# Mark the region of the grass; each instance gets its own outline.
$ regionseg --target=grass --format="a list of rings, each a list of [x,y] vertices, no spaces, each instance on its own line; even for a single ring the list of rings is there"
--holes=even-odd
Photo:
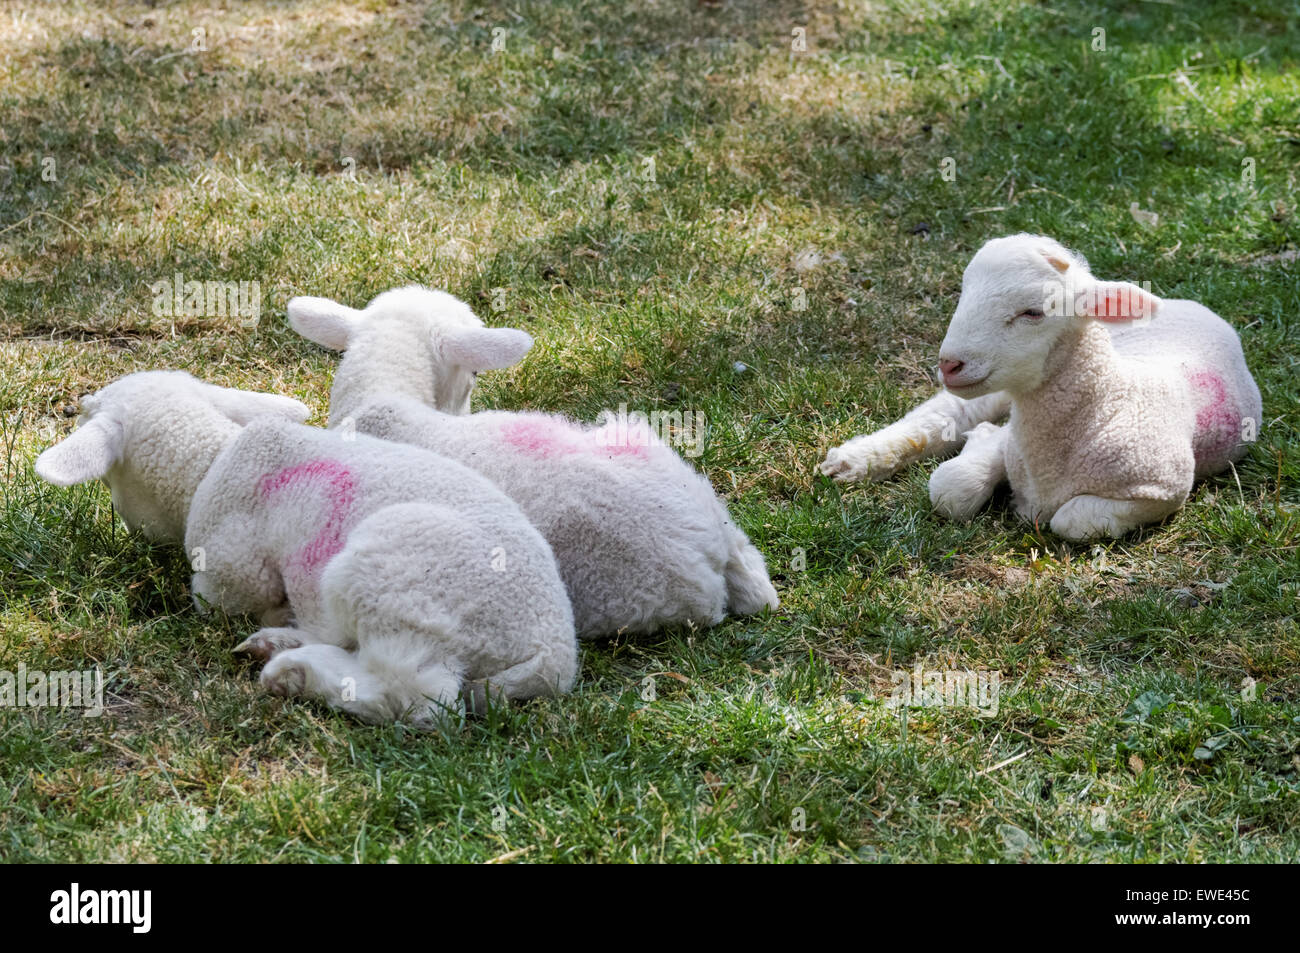
[[[109,712],[99,720],[60,710],[0,709],[0,859],[11,861],[1282,861],[1300,854],[1300,721],[1297,190],[1300,157],[1300,7],[1296,3],[962,0],[673,4],[321,2],[47,4],[0,2],[0,446],[0,670],[103,668]],[[69,429],[77,397],[130,370],[181,366],[217,382],[294,394],[324,417],[333,358],[293,335],[282,318],[290,294],[325,294],[354,304],[409,280],[452,290],[492,322],[527,328],[539,343],[521,367],[482,378],[478,407],[549,408],[590,419],[606,407],[702,410],[711,424],[701,466],[769,560],[784,602],[771,616],[584,646],[581,682],[572,696],[518,706],[443,738],[364,726],[310,703],[269,698],[230,650],[252,623],[193,613],[184,556],[124,534],[102,486],[54,490],[31,475],[34,455]],[[1203,301],[1237,326],[1265,399],[1265,430],[1238,470],[1201,485],[1176,517],[1120,542],[1074,547],[1017,520],[1003,497],[967,526],[931,514],[923,465],[885,484],[840,488],[813,474],[827,447],[887,423],[931,391],[930,370],[968,258],[986,238],[1021,230],[1046,232],[1087,254],[1097,273]],[[999,671],[1000,710],[888,707],[892,672],[914,668]],[[261,282],[262,320],[155,317],[150,283],[184,277]],[[1154,227],[1134,220],[1131,204],[1160,215]],[[791,50],[793,27],[806,28],[807,52]]]

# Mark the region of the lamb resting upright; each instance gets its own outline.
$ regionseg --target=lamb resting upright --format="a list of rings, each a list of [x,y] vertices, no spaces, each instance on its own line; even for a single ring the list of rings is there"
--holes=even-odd
[[[615,422],[593,428],[550,414],[531,412],[467,412],[476,372],[516,364],[532,346],[532,339],[520,330],[485,328],[465,303],[445,293],[414,286],[381,293],[363,312],[323,298],[299,297],[288,302],[289,321],[299,333],[326,347],[345,352],[333,383],[329,423],[436,451],[474,468],[515,499],[552,547],[573,606],[578,637],[588,639],[620,632],[648,632],[670,624],[714,625],[729,611],[745,615],[779,603],[761,554],[733,522],[709,482],[643,426],[629,434]]]
[[[930,477],[930,496],[935,509],[951,518],[968,519],[985,504],[999,483],[1009,479],[1017,512],[1030,521],[1050,522],[1051,531],[1073,540],[1120,536],[1142,525],[1159,521],[1183,505],[1195,480],[1222,471],[1245,454],[1258,433],[1262,410],[1259,390],[1248,369],[1237,334],[1226,322],[1196,301],[1159,299],[1133,284],[1094,279],[1085,260],[1048,237],[1020,234],[986,242],[965,270],[960,298],[940,350],[939,370],[946,389],[892,425],[831,450],[819,469],[840,481],[887,478],[913,460],[963,447],[959,456],[940,465]],[[993,425],[1010,411],[1008,424]]]
[[[261,682],[279,694],[313,696],[372,723],[403,719],[422,729],[439,725],[462,689],[520,699],[569,690],[577,673],[572,613],[549,547],[516,506],[487,480],[464,466],[415,448],[301,426],[307,408],[286,398],[216,387],[179,372],[146,372],[127,376],[84,400],[82,424],[71,436],[39,456],[38,475],[59,486],[104,479],[126,524],[162,541],[184,542],[195,566],[193,593],[200,600],[232,612],[262,614],[264,624],[292,615],[295,625],[269,624],[240,647],[268,660]]]

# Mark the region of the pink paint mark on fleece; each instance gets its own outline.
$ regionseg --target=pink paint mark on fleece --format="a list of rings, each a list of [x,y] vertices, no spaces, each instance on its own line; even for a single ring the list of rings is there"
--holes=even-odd
[[[352,473],[341,463],[334,460],[320,459],[293,466],[265,476],[259,483],[259,491],[266,501],[281,491],[312,486],[322,487],[326,493],[327,506],[324,523],[316,536],[290,556],[285,568],[313,578],[327,562],[342,549],[345,541],[344,526],[355,500],[356,488]]]
[[[617,426],[611,424],[592,430],[587,430],[548,418],[527,418],[506,423],[501,430],[504,441],[517,450],[539,458],[548,458],[577,454],[591,454],[605,456],[631,456],[644,458],[654,438],[647,426],[642,433],[633,428],[624,428],[626,433],[620,433]]]
[[[1223,379],[1212,371],[1203,369],[1187,373],[1187,380],[1200,397],[1200,404],[1197,411],[1194,450],[1197,458],[1222,455],[1233,448],[1240,440],[1242,423],[1240,412],[1229,396]]]

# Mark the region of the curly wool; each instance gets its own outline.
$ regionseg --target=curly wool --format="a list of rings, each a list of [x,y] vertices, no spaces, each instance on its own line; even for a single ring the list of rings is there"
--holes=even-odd
[[[1196,480],[1216,473],[1245,456],[1262,414],[1260,393],[1246,365],[1236,333],[1225,321],[1193,300],[1163,300],[1157,317],[1144,324],[1109,327],[1091,322],[1059,343],[1049,358],[1046,383],[1031,392],[1013,397],[1004,457],[1017,511],[1027,518],[1048,521],[1073,497],[1163,500],[1180,507]]]
[[[294,617],[294,625],[263,629],[249,641],[271,656],[261,682],[278,693],[312,695],[369,721],[407,720],[421,728],[438,725],[463,686],[515,699],[567,691],[576,678],[577,654],[571,610],[549,547],[512,501],[474,471],[418,448],[304,427],[281,414],[233,420],[214,406],[213,393],[241,395],[179,374],[133,374],[96,395],[87,424],[50,454],[45,471],[57,475],[59,460],[118,435],[102,456],[113,461],[104,473],[130,525],[148,521],[159,538],[175,540],[181,531],[196,569],[192,582],[196,600],[232,612]],[[151,515],[164,511],[184,518],[167,524]]]
[[[289,307],[292,326],[316,342],[345,351],[332,390],[330,424],[425,448],[459,461],[483,474],[516,501],[552,547],[572,603],[579,638],[589,639],[620,632],[647,632],[674,624],[714,625],[729,611],[746,615],[779,604],[762,556],[731,518],[709,482],[646,428],[624,433],[611,426],[585,426],[556,415],[532,412],[444,413],[433,406],[467,407],[473,372],[515,363],[532,343],[522,331],[483,328],[466,306],[449,295],[416,287],[386,292],[362,312],[319,298],[292,300]]]

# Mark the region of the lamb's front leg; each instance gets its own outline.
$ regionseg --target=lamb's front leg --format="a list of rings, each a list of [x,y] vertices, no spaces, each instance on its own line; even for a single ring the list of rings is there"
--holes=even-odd
[[[1074,541],[1084,541],[1107,537],[1118,538],[1144,525],[1157,522],[1176,511],[1183,503],[1183,499],[1139,499],[1119,500],[1081,494],[1070,499],[1057,510],[1050,522],[1050,529],[1058,535]]]
[[[944,390],[919,405],[897,422],[871,434],[855,438],[829,451],[819,470],[839,482],[887,479],[905,466],[926,457],[945,454],[962,446],[967,432],[982,422],[1000,420],[1010,412],[1010,397],[1004,393],[998,392],[966,400],[957,397]]]
[[[929,484],[929,492],[933,508],[943,516],[958,521],[968,521],[986,504],[999,484],[1006,480],[1005,448],[1009,435],[1007,428],[985,422],[980,424],[968,433],[965,445],[958,456],[941,464],[932,473]]]

